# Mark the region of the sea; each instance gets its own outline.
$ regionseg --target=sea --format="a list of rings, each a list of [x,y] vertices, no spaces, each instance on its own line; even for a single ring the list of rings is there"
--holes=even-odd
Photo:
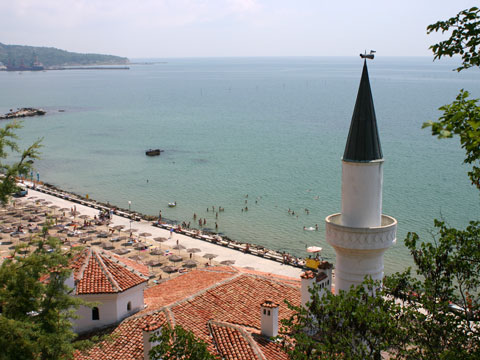
[[[0,113],[19,107],[36,107],[46,109],[48,115],[22,119],[23,128],[18,131],[20,146],[25,147],[37,139],[42,138],[41,160],[35,162],[34,177],[67,190],[124,208],[165,218],[198,226],[193,217],[206,219],[205,227],[220,232],[237,241],[252,243],[306,257],[306,247],[315,245],[323,248],[323,256],[335,262],[335,253],[325,240],[325,217],[341,210],[341,162],[363,66],[362,59],[355,57],[268,57],[262,58],[196,58],[140,59],[127,70],[74,70],[31,72],[0,72]],[[454,61],[434,61],[428,57],[377,57],[368,63],[371,84],[384,158],[383,212],[398,219],[397,242],[385,255],[385,274],[401,271],[414,263],[403,241],[409,232],[416,232],[424,242],[435,238],[434,219],[444,219],[449,225],[462,228],[471,220],[478,220],[480,212],[479,194],[467,177],[468,166],[462,164],[465,155],[458,138],[440,140],[432,136],[429,129],[422,129],[422,123],[442,116],[439,107],[452,102],[461,88],[470,91],[473,97],[480,97],[480,71],[471,69],[459,73],[453,70],[458,64]],[[144,152],[150,148],[159,148],[165,151],[158,157],[147,157]],[[177,202],[176,208],[167,207],[169,202]],[[303,230],[318,225],[318,231]]]

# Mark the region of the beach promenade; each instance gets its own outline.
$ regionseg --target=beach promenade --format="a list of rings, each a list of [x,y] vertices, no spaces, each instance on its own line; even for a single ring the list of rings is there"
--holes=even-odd
[[[152,225],[152,222],[138,219],[132,221],[128,218],[114,214],[112,217],[110,227],[114,227],[118,225],[123,226],[123,231],[128,233],[130,228],[136,230],[133,232],[134,238],[139,238],[153,247],[172,248],[176,245],[181,245],[186,248],[182,250],[172,250],[176,255],[180,252],[184,253],[187,248],[197,248],[201,251],[194,254],[194,258],[200,258],[207,254],[212,254],[217,255],[214,259],[217,264],[227,260],[234,260],[234,266],[241,267],[245,267],[259,271],[297,278],[302,273],[302,269],[264,258],[219,245],[185,235],[169,231]],[[78,213],[77,218],[83,215],[87,215],[91,218],[98,216],[100,210],[29,188],[28,194],[24,199],[29,200],[33,202],[39,199],[44,199],[59,208],[66,208],[70,209],[75,208]],[[163,237],[168,240],[160,244],[152,240],[157,237]],[[147,233],[152,234],[147,236],[138,236],[142,233]]]

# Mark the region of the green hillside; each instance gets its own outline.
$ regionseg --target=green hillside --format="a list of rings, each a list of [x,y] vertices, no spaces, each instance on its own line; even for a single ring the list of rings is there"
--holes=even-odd
[[[46,67],[77,65],[111,65],[126,64],[130,61],[126,58],[117,56],[97,54],[85,54],[70,52],[50,47],[39,47],[15,45],[7,45],[0,43],[0,61],[4,64],[18,65],[23,62],[26,65],[30,65],[34,62],[36,58]]]

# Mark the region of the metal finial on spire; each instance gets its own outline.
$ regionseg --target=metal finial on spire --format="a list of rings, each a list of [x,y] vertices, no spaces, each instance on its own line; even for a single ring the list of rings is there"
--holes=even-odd
[[[368,55],[366,49],[364,54],[360,54],[360,57],[363,59],[372,59],[373,61],[374,57],[374,53],[376,53],[376,51],[374,50],[370,50],[370,52]]]
[[[367,67],[366,60],[364,60],[363,69],[358,92],[345,149],[343,160],[355,162],[367,162],[383,158],[377,124]]]

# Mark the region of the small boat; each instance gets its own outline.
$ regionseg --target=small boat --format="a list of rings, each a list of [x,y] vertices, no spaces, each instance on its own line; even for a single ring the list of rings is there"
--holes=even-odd
[[[163,150],[157,149],[150,149],[146,151],[146,155],[149,156],[156,156],[160,155],[161,152],[163,152]]]
[[[172,203],[168,203],[168,206],[171,207],[175,207],[176,205],[176,201]]]

